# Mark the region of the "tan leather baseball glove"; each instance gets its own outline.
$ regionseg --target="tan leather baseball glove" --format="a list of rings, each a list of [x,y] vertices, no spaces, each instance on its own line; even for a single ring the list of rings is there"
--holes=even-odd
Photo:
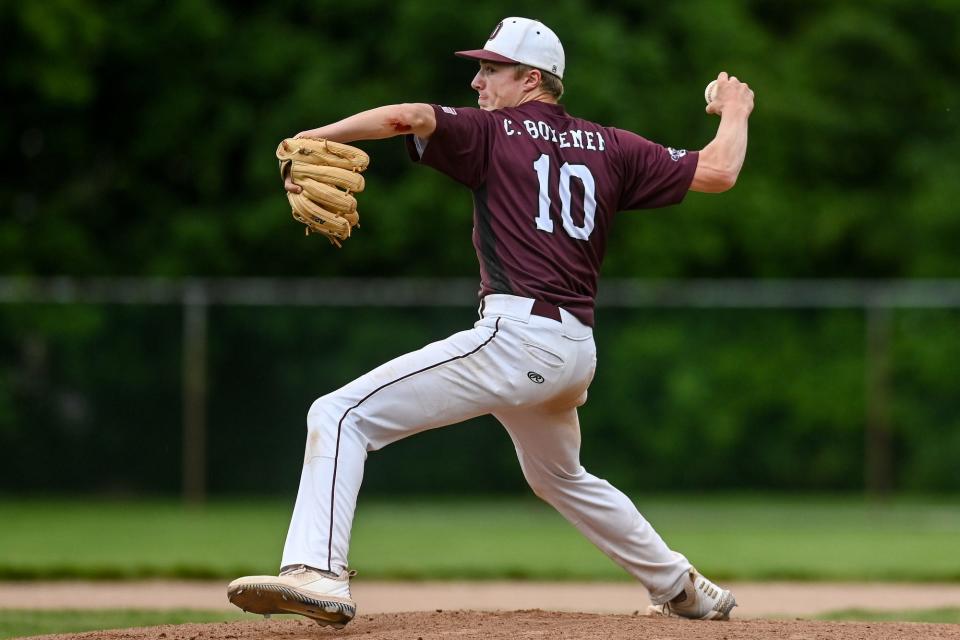
[[[358,225],[357,201],[352,194],[362,192],[366,183],[360,173],[366,169],[369,163],[369,157],[364,151],[349,145],[326,140],[303,138],[290,138],[282,141],[275,152],[280,164],[281,177],[285,180],[288,170],[294,182],[303,189],[300,194],[286,193],[291,206],[293,218],[306,225],[306,233],[314,232],[322,234],[338,247],[350,236],[352,227]]]

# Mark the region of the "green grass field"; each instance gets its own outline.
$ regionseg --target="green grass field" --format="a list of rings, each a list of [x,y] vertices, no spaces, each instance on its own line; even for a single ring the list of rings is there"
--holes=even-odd
[[[701,570],[718,580],[855,580],[960,581],[960,499],[899,499],[874,505],[858,498],[747,496],[659,496],[637,499],[638,506],[672,546],[685,553]],[[176,502],[151,500],[120,502],[80,498],[68,500],[0,500],[0,579],[181,577],[229,579],[238,575],[276,571],[293,500],[218,501],[201,508],[186,508]],[[393,500],[361,499],[354,529],[351,564],[367,578],[396,579],[627,579],[626,574],[598,552],[551,508],[532,499]]]
[[[234,614],[215,611],[181,610],[156,611],[152,610],[77,610],[55,611],[23,610],[0,610],[0,640],[10,638],[33,635],[81,632],[86,631],[169,624],[217,622],[245,618],[255,619],[253,615],[240,613]]]
[[[251,614],[193,610],[153,611],[131,610],[86,610],[64,611],[0,610],[0,640],[22,636],[159,625],[165,624],[200,623],[260,618]],[[899,621],[903,622],[960,623],[960,608],[894,612],[880,612],[860,610],[837,611],[817,617],[822,620]],[[275,616],[281,618],[296,616]]]

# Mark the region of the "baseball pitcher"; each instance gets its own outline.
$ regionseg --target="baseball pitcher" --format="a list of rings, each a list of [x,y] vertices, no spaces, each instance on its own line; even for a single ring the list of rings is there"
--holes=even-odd
[[[682,554],[672,551],[622,492],[584,469],[579,460],[580,434],[577,409],[584,404],[595,369],[594,300],[606,243],[617,212],[678,204],[688,191],[723,192],[734,186],[745,157],[753,92],[736,78],[721,72],[709,92],[708,113],[721,117],[715,138],[699,152],[663,147],[629,131],[601,125],[570,115],[561,104],[565,59],[559,38],[543,22],[512,16],[498,23],[483,48],[455,54],[480,62],[471,86],[478,93],[478,108],[403,103],[372,109],[294,137],[338,143],[403,136],[411,160],[440,171],[471,190],[474,208],[473,242],[480,264],[479,319],[473,327],[393,360],[313,402],[307,417],[308,434],[301,480],[278,575],[238,578],[227,587],[231,603],[254,613],[297,613],[338,629],[354,618],[356,607],[349,590],[348,551],[351,527],[367,454],[418,432],[492,413],[512,438],[524,476],[533,490],[650,592],[652,615],[726,620],[736,603],[732,594],[699,574]],[[301,194],[296,172],[286,171],[286,192]]]

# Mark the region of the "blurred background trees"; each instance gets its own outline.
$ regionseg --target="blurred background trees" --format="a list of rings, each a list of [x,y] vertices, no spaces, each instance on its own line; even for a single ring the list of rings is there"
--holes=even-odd
[[[496,22],[509,13],[541,18],[560,35],[568,56],[565,105],[575,115],[631,130],[673,147],[700,148],[712,137],[717,119],[703,115],[702,88],[720,69],[735,73],[757,92],[747,164],[735,190],[720,197],[692,193],[680,208],[624,214],[611,237],[605,276],[647,278],[954,278],[960,276],[960,119],[960,4],[954,0],[843,2],[785,0],[652,2],[454,3],[358,1],[272,2],[38,0],[0,3],[3,178],[0,182],[0,274],[41,276],[475,276],[469,193],[435,172],[410,165],[399,139],[363,144],[373,157],[359,235],[341,252],[300,233],[284,202],[273,153],[279,139],[379,104],[410,101],[473,105],[472,63],[452,57],[452,50],[480,46]],[[863,480],[864,326],[857,313],[604,312],[599,317],[600,370],[583,415],[586,464],[630,488],[722,487],[856,489]],[[174,309],[0,306],[0,479],[2,488],[174,490],[179,476],[179,317]],[[295,487],[305,411],[312,399],[385,359],[469,324],[469,311],[349,311],[260,310],[217,310],[211,345],[211,487],[246,490],[229,471],[237,460],[290,468],[274,489]],[[953,382],[959,348],[956,312],[899,313],[894,323],[893,368],[897,488],[924,490],[959,489],[960,413]],[[507,440],[489,421],[401,445],[368,468],[369,483],[380,488],[512,491],[522,486]],[[31,470],[30,456],[52,457],[53,474]],[[325,352],[331,330],[346,342],[342,354]],[[410,459],[429,455],[433,476]],[[496,452],[492,459],[471,459],[482,446]]]

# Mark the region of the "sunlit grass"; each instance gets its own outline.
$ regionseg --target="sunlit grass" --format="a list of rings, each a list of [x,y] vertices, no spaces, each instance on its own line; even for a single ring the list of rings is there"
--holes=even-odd
[[[889,621],[943,623],[960,624],[960,608],[938,608],[933,609],[890,611],[882,611],[855,609],[841,610],[830,612],[816,617],[822,620],[847,621],[875,621],[880,622]]]
[[[903,500],[874,504],[855,498],[809,497],[659,496],[637,500],[639,507],[672,547],[686,554],[700,570],[719,580],[898,580],[909,581],[960,580],[960,505],[959,501]],[[86,578],[184,577],[193,578],[226,578],[253,573],[276,572],[293,500],[218,501],[201,508],[188,508],[171,501],[116,502],[89,500],[7,500],[0,500],[0,578],[19,579],[75,577]],[[365,578],[410,579],[495,578],[617,580],[628,576],[598,551],[550,507],[534,499],[368,500],[360,501],[353,536],[350,562]]]
[[[250,614],[192,610],[59,610],[55,611],[41,610],[8,610],[0,609],[0,639],[37,635],[171,624],[216,622],[246,618],[255,618]]]

